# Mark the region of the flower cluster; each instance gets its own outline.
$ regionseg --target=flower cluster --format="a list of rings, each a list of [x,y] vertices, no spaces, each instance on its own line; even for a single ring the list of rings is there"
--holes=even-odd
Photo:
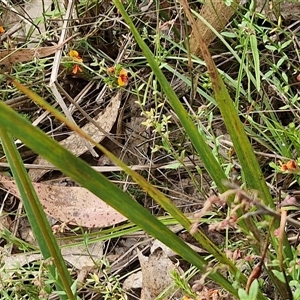
[[[284,171],[288,171],[292,172],[297,171],[299,167],[298,166],[297,164],[294,160],[290,160],[285,163],[280,162],[281,167],[281,171],[286,172]]]

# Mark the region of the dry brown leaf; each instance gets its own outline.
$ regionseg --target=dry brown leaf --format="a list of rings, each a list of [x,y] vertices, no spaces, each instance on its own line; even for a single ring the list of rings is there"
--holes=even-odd
[[[111,100],[107,107],[96,117],[95,116],[94,120],[104,131],[109,132],[113,126],[116,120],[121,101],[121,97],[122,91],[119,91]],[[78,134],[74,133],[64,140],[60,142],[61,145],[77,156],[82,155],[87,149],[81,137]],[[93,123],[88,123],[82,127],[82,130],[86,132],[93,140],[99,143],[106,137]],[[31,169],[29,172],[29,175],[32,181],[38,181],[48,170]],[[52,165],[39,155],[33,163],[43,165]]]
[[[141,296],[141,300],[150,300],[154,299],[162,292],[168,287],[173,284],[173,280],[171,277],[171,270],[178,270],[181,274],[182,270],[175,266],[171,260],[167,256],[161,248],[157,248],[149,257],[144,256],[141,252],[138,252],[138,257],[140,262],[142,273],[142,278],[143,286]],[[163,299],[174,299],[172,294],[172,296]]]
[[[206,0],[201,9],[200,14],[208,23],[212,25],[213,28],[220,32],[224,29],[232,15],[234,14],[234,7],[225,5],[224,0]],[[199,18],[196,22],[196,25],[202,34],[205,44],[209,46],[216,37],[216,36]],[[200,49],[195,36],[197,31],[193,30],[190,39],[190,50],[192,54],[196,55],[200,55]],[[235,1],[238,2],[238,0]]]
[[[33,60],[33,58],[38,57],[36,58],[41,58],[49,56],[53,54],[59,49],[64,46],[67,42],[71,40],[74,36],[71,36],[62,43],[58,45],[50,46],[46,47],[30,48],[24,48],[9,50],[0,50],[0,65],[9,65],[14,64],[20,62],[27,62]]]
[[[41,58],[49,56],[55,53],[61,46],[62,45],[54,45],[56,46],[42,47],[29,49],[25,48],[9,50],[0,50],[0,65],[9,65],[21,62],[27,62],[33,60],[33,58],[38,57],[36,58]]]
[[[81,187],[74,187],[56,186],[39,183],[33,183],[36,192],[46,214],[60,221],[68,224],[72,224],[90,228],[95,227],[99,228],[114,225],[126,220],[128,219],[86,189]],[[0,179],[3,186],[11,193],[19,198],[21,197],[18,189],[16,183],[9,178],[1,174],[0,175]]]
[[[128,276],[124,281],[122,287],[125,291],[129,291],[133,289],[141,289],[142,287],[142,272],[140,271],[135,273],[134,273]]]

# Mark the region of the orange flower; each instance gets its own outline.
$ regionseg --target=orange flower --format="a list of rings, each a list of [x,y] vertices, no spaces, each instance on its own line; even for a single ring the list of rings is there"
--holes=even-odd
[[[128,73],[125,69],[121,69],[121,70],[118,76],[118,85],[121,87],[126,86],[128,81]]]
[[[2,27],[4,26],[0,26],[0,34],[4,33],[5,31],[6,30]]]
[[[281,164],[281,170],[284,171],[294,171],[298,170],[298,166],[294,160],[290,160],[286,163],[285,164]]]
[[[74,65],[72,72],[73,74],[77,74],[78,72],[82,72],[82,70],[79,65],[75,64],[77,65]]]
[[[286,163],[287,169],[293,171],[293,170],[297,170],[298,166],[294,160],[291,160]]]

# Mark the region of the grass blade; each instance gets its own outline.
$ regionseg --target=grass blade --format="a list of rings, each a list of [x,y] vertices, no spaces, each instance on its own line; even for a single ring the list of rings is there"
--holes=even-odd
[[[68,120],[55,109],[50,106],[44,99],[29,89],[12,78],[10,78],[16,87],[39,105],[52,113],[57,119],[66,124],[73,130],[93,144],[107,156],[113,162],[118,165],[140,185],[150,196],[176,219],[185,229],[189,231],[193,223],[172,203],[172,201],[157,189],[150,184],[140,175],[136,172],[130,169],[130,168],[101,145],[98,144],[88,135],[75,124]],[[218,247],[212,243],[202,231],[199,228],[194,234],[194,236],[202,246],[220,262],[227,265],[232,270],[236,271],[236,267]],[[242,282],[246,278],[241,277]]]
[[[10,135],[0,126],[0,135],[2,146],[19,189],[26,212],[33,231],[38,243],[42,254],[45,259],[53,258],[55,266],[50,264],[48,266],[53,278],[57,278],[57,287],[59,291],[64,291],[67,295],[60,295],[61,299],[76,299],[76,297],[71,290],[72,280],[65,264],[65,263],[44,212],[36,194],[26,170],[23,165],[22,159]],[[56,268],[59,275],[59,277],[56,276]]]

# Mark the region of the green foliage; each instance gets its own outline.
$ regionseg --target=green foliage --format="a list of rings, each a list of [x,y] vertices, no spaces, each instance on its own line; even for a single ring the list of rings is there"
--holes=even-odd
[[[172,278],[173,279],[176,286],[186,295],[192,298],[192,299],[196,299],[197,295],[196,294],[188,283],[188,276],[186,276],[186,273],[184,276],[180,276],[180,275],[177,271],[173,271],[171,274]]]
[[[256,300],[257,298],[258,291],[259,289],[259,285],[258,280],[254,280],[249,290],[249,292],[248,294],[245,290],[241,289],[238,290],[239,298],[241,300]]]

